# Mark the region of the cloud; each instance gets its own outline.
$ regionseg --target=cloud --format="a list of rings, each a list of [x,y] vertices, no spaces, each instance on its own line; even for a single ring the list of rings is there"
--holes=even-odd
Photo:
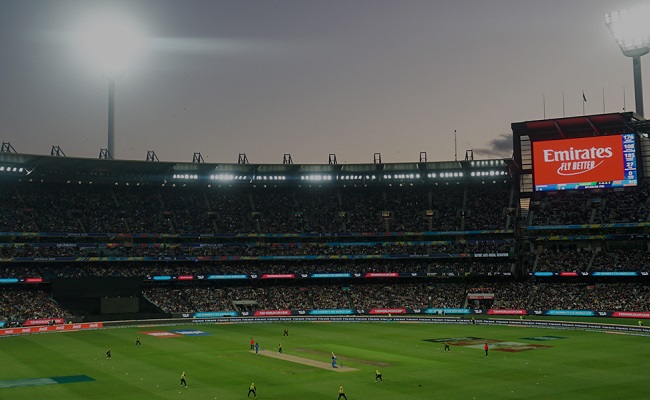
[[[507,134],[502,134],[488,143],[488,147],[479,148],[475,148],[473,151],[475,156],[502,157],[511,157],[513,152],[513,137],[511,133]]]

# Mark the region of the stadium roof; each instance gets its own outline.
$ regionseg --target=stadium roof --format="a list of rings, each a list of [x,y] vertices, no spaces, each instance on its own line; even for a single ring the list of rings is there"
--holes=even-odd
[[[632,112],[627,112],[623,113],[614,113],[539,120],[512,123],[511,127],[515,137],[523,135],[527,135],[531,141],[559,139],[576,137],[597,136],[635,132],[647,132],[650,128],[649,122],[642,117]]]
[[[309,175],[313,176],[329,174],[335,178],[344,176],[348,178],[373,175],[380,180],[388,174],[395,176],[405,174],[413,174],[421,176],[428,174],[487,168],[506,170],[510,160],[500,159],[473,161],[419,162],[384,164],[380,163],[366,164],[260,164],[204,163],[94,159],[59,156],[34,155],[0,151],[0,176],[28,176],[32,180],[62,181],[69,180],[100,182],[104,181],[153,182],[163,183],[174,178],[202,180],[217,176],[237,176],[244,181],[250,181],[255,176],[289,176],[293,178]]]

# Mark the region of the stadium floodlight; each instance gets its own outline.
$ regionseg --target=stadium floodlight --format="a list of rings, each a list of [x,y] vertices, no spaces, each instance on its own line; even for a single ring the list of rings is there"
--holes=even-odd
[[[115,159],[114,136],[115,110],[115,80],[122,76],[122,75],[141,51],[143,46],[143,37],[136,23],[126,16],[109,12],[104,12],[86,21],[78,31],[78,46],[84,57],[94,65],[108,81],[109,96],[108,115],[108,143],[107,150],[111,158]]]
[[[650,16],[650,5],[646,4],[631,8],[605,14],[605,23],[625,56],[632,58],[634,79],[636,113],[642,116],[644,115],[642,88],[641,67],[640,57],[650,52],[650,24],[648,23]]]

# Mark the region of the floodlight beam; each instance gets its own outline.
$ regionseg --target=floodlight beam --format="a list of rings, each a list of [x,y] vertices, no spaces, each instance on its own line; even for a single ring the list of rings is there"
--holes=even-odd
[[[108,129],[107,150],[111,159],[116,157],[114,144],[115,128],[115,80],[119,79],[140,53],[143,48],[144,37],[136,22],[132,18],[117,11],[109,9],[91,16],[80,24],[75,42],[81,54],[96,67],[108,81],[109,94],[108,117]]]

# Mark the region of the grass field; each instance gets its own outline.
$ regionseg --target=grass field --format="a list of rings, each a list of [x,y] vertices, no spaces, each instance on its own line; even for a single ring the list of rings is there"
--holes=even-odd
[[[94,331],[41,334],[0,338],[0,399],[46,399],[50,400],[97,399],[192,399],[245,399],[251,382],[256,383],[259,399],[337,399],[339,386],[344,386],[348,400],[364,399],[649,399],[647,367],[650,359],[650,337],[568,330],[474,325],[399,324],[394,323],[301,323],[173,326],[105,329]],[[263,352],[276,352],[280,342],[285,354],[328,363],[333,351],[344,369],[355,367],[357,371],[340,373],[291,361],[256,355],[250,352],[249,343],[251,337],[258,341]],[[201,336],[154,337],[144,332],[196,330],[206,333]],[[188,389],[178,386],[182,371],[187,373]],[[443,341],[446,337],[451,341],[451,352],[443,353]],[[384,383],[374,383],[376,368],[383,373]],[[482,345],[487,341],[491,342],[489,356],[485,357]],[[107,348],[112,348],[112,359],[106,360]],[[289,337],[282,337],[284,328],[289,328]],[[143,346],[134,346],[137,335]]]

